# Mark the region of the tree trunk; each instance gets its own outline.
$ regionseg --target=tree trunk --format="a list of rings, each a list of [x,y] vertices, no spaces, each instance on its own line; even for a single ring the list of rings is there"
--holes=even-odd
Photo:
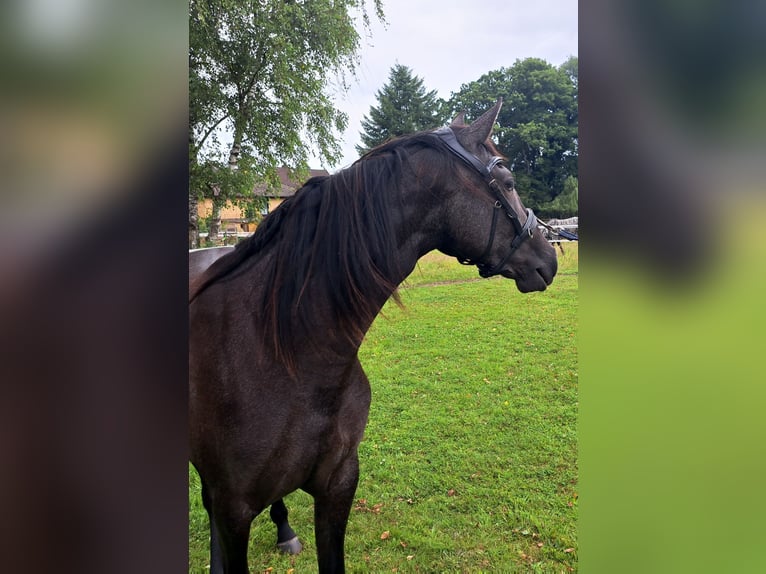
[[[220,188],[214,185],[212,201],[212,213],[210,219],[208,240],[217,242],[219,240],[221,224],[220,210],[224,203],[220,194]],[[241,133],[235,127],[235,134],[234,141],[231,148],[228,164],[229,169],[233,171],[237,171],[241,148]]]
[[[209,220],[208,231],[208,241],[214,242],[219,239],[221,223],[220,212],[221,204],[222,204],[219,193],[215,192],[212,199],[212,212]]]
[[[241,150],[239,139],[235,137],[235,140],[233,144],[231,149],[230,154],[228,165],[230,170],[235,171],[238,169],[238,163]]]
[[[189,194],[189,249],[195,249],[199,247],[199,228],[198,205],[198,199],[196,194]]]

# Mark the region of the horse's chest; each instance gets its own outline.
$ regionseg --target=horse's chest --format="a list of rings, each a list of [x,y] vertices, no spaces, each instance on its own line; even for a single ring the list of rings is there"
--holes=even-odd
[[[368,383],[364,380],[351,387],[341,389],[316,386],[307,395],[304,413],[306,420],[304,431],[309,434],[313,435],[315,441],[322,443],[331,443],[340,447],[355,447],[361,439],[368,416],[370,401],[370,393]]]

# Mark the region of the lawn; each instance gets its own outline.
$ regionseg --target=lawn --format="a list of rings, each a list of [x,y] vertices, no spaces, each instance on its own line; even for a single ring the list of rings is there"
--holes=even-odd
[[[359,448],[360,480],[346,536],[346,566],[348,572],[577,572],[577,297],[578,269],[577,245],[569,243],[559,261],[559,275],[547,292],[519,294],[513,282],[499,278],[480,280],[474,267],[464,267],[437,252],[425,256],[400,290],[405,309],[388,304],[369,331],[359,355],[371,382],[373,399],[365,437]],[[250,562],[252,572],[316,572],[312,498],[301,491],[286,497],[291,523],[305,545],[300,556],[281,556],[275,549],[275,531],[266,513],[255,519],[251,533]],[[190,572],[206,573],[208,561],[207,517],[199,500],[199,478],[190,468]]]

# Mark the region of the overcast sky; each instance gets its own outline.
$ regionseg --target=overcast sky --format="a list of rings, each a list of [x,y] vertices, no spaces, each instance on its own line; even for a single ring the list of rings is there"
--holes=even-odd
[[[360,143],[361,120],[377,102],[375,94],[387,81],[391,67],[396,63],[409,67],[417,77],[421,77],[427,90],[436,90],[440,98],[446,99],[463,84],[476,80],[489,71],[512,66],[517,59],[537,56],[558,67],[571,55],[577,55],[577,0],[382,0],[387,26],[382,25],[371,12],[371,35],[363,31],[360,65],[347,93],[337,96],[336,105],[349,115],[349,125],[342,138],[343,158],[337,166],[322,166],[332,171],[348,165],[358,158],[354,145]]]

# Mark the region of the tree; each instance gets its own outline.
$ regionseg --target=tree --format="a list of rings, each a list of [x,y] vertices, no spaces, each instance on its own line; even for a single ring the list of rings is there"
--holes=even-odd
[[[561,218],[567,218],[577,215],[578,211],[578,180],[573,176],[568,176],[564,183],[564,190],[546,207],[547,215],[552,217]]]
[[[452,94],[447,106],[451,113],[466,111],[466,118],[474,118],[499,97],[503,97],[504,103],[498,119],[500,126],[495,132],[499,149],[508,157],[516,179],[518,191],[525,203],[544,216],[552,215],[553,201],[564,192],[567,177],[577,178],[577,121],[577,58],[573,57],[557,68],[538,58],[518,59],[512,67],[489,72],[474,82],[464,84],[458,92]]]
[[[435,127],[443,123],[446,118],[440,111],[442,104],[435,91],[426,91],[422,79],[414,75],[411,69],[397,63],[391,68],[388,81],[376,94],[378,106],[372,106],[369,115],[362,120],[361,145],[355,145],[357,152],[362,154],[391,138]]]
[[[578,58],[575,56],[570,56],[566,61],[559,66],[559,70],[566,74],[570,79],[575,88],[575,98],[577,98],[578,80]]]
[[[313,0],[309,2],[294,0],[191,0],[189,21],[190,163],[190,205],[203,198],[211,198],[216,208],[231,200],[247,206],[256,201],[251,192],[256,181],[264,181],[273,187],[279,186],[277,168],[285,164],[300,175],[307,171],[309,154],[313,148],[322,162],[335,163],[340,157],[339,134],[347,126],[347,115],[336,109],[326,87],[336,79],[341,90],[346,88],[346,74],[354,74],[358,59],[359,35],[354,25],[354,14],[361,14],[366,28],[370,28],[365,0]],[[373,0],[377,18],[384,19],[380,0]],[[190,233],[195,223],[190,216]]]

